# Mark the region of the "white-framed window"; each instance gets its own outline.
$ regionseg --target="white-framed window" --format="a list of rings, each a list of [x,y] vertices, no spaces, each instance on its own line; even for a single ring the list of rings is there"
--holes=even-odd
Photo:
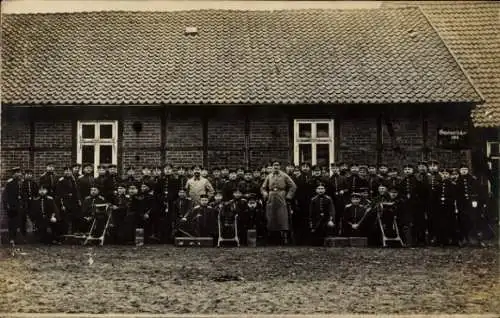
[[[294,164],[298,165],[302,162],[308,162],[312,165],[330,166],[329,165],[334,162],[334,119],[294,119]]]
[[[94,168],[94,172],[97,176],[97,166],[100,165],[117,164],[118,132],[118,125],[117,121],[79,121],[77,131],[77,162],[84,164],[93,164]]]
[[[500,142],[498,141],[488,141],[487,143],[486,152],[487,158],[488,158],[492,159],[488,161],[488,165],[490,170],[495,170],[500,168]],[[491,193],[492,191],[491,187],[491,183],[492,182],[488,181],[488,192]]]

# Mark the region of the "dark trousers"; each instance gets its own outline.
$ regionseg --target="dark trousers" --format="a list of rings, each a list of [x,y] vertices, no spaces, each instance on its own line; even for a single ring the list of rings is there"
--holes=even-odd
[[[425,210],[422,206],[418,204],[419,202],[415,200],[406,200],[403,206],[403,212],[409,216],[406,220],[402,220],[403,224],[400,225],[401,233],[406,244],[419,245],[425,245],[426,241],[427,223],[425,219]]]
[[[56,225],[55,223],[51,223],[48,219],[42,219],[38,221],[37,220],[36,225],[37,229],[36,234],[38,241],[39,242],[45,244],[49,244],[56,240],[58,230]]]
[[[308,244],[310,238],[309,237],[308,225],[306,212],[302,208],[298,211],[294,211],[292,217],[292,221],[295,243],[298,245],[304,245]]]
[[[457,214],[459,236],[460,240],[464,240],[468,242],[472,239],[480,239],[479,235],[478,227],[478,223],[480,215],[480,212],[478,208],[473,208],[470,200],[465,200],[457,201],[458,216]]]
[[[17,230],[19,229],[24,238],[26,237],[27,231],[27,215],[23,209],[20,208],[18,209],[7,210],[8,222],[8,232],[9,240],[15,240],[17,236]]]

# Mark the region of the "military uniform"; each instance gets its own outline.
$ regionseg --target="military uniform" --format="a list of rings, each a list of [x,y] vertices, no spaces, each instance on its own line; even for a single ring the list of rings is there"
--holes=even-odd
[[[113,232],[112,230],[113,241],[118,244],[122,244],[132,239],[129,234],[131,230],[127,228],[127,213],[129,208],[130,198],[128,195],[116,193],[113,197],[111,201],[114,207],[113,209],[112,216]]]
[[[428,174],[426,192],[428,203],[428,209],[427,207],[428,215],[427,214],[428,220],[427,224],[430,226],[429,232],[434,242],[440,234],[440,228],[434,228],[434,226],[438,226],[439,222],[439,212],[441,208],[440,203],[441,205],[440,199],[441,200],[440,186],[442,181],[441,175],[437,172],[431,172]]]
[[[433,226],[436,230],[436,242],[440,245],[445,245],[449,244],[450,240],[453,241],[458,242],[459,238],[456,237],[456,229],[455,202],[456,187],[450,179],[443,179],[439,185],[439,209],[434,211]]]
[[[365,236],[367,235],[366,230],[362,227],[355,229],[352,228],[352,224],[358,224],[364,217],[366,213],[367,209],[365,206],[358,204],[354,204],[350,203],[345,206],[344,211],[342,222],[343,229],[342,230],[342,236],[348,237]]]
[[[27,215],[30,209],[32,201],[38,194],[39,187],[37,183],[31,178],[25,178],[22,182],[22,187],[21,191],[23,212],[20,221],[20,226],[25,226],[20,228],[23,235],[27,232],[26,226],[27,222]]]
[[[311,198],[315,195],[315,190],[314,186],[317,179],[314,179],[309,171],[302,173],[300,177],[296,179],[296,184],[297,188],[296,195],[297,207],[294,211],[292,218],[294,229],[293,229],[296,236],[296,243],[300,245],[307,243],[308,239],[308,222],[309,206]],[[302,166],[310,166],[306,163],[303,163]]]
[[[93,196],[89,194],[84,200],[82,204],[82,217],[78,219],[74,232],[82,232],[86,233],[90,230],[90,226],[92,221],[92,218],[97,216],[96,209],[95,205],[108,203],[107,202],[104,197],[100,195]]]
[[[174,204],[174,208],[172,212],[173,214],[173,228],[175,232],[179,227],[189,233],[193,232],[191,228],[185,223],[181,224],[181,218],[186,218],[187,219],[191,212],[193,207],[192,199],[188,197],[184,197],[182,198],[180,197],[175,200]],[[173,232],[174,236],[178,234]]]
[[[238,229],[238,235],[241,244],[246,245],[247,243],[247,231],[249,227],[251,219],[249,213],[248,215],[248,211],[247,200],[244,198],[234,198],[227,202],[227,206],[234,215],[238,215],[238,221],[237,219]]]
[[[224,183],[222,190],[223,196],[223,201],[227,201],[231,200],[233,196],[233,192],[239,187],[239,181],[236,179],[231,179]]]
[[[68,177],[66,176],[59,178],[56,187],[56,199],[61,211],[60,224],[60,229],[63,235],[78,227],[78,222],[81,217],[80,208],[82,204],[76,181],[72,175]]]
[[[94,186],[95,185],[95,181],[94,177],[92,173],[88,173],[90,174],[84,174],[78,178],[77,183],[79,192],[82,198],[85,198],[90,195],[90,188]]]
[[[3,207],[6,212],[7,210],[9,241],[15,241],[17,234],[17,229],[19,228],[24,231],[24,237],[26,234],[25,230],[27,226],[23,224],[23,220],[27,219],[24,217],[25,212],[22,197],[22,182],[20,178],[11,178],[6,183],[4,191],[2,195]],[[15,173],[20,171],[20,168],[14,168],[13,170]]]
[[[404,209],[407,214],[407,221],[411,227],[411,231],[406,234],[406,244],[420,244],[424,245],[425,243],[426,224],[424,211],[416,209],[419,201],[418,192],[418,182],[416,178],[413,174],[409,174],[402,179],[399,185],[398,190],[401,201],[402,209]]]
[[[469,174],[464,175],[460,175],[456,183],[456,200],[460,233],[460,238],[468,242],[472,236],[479,239],[478,234],[477,225],[478,225],[481,212],[479,208],[478,198],[478,182],[476,178]],[[476,202],[478,207],[474,208],[472,202]]]
[[[309,213],[309,226],[311,230],[313,243],[320,244],[322,243],[324,238],[329,234],[327,224],[330,221],[334,222],[335,218],[335,208],[333,203],[333,199],[327,194],[318,194],[312,198],[310,202]]]
[[[45,185],[47,188],[49,197],[50,196],[54,196],[56,188],[57,181],[58,179],[54,172],[44,172],[40,177],[39,184],[41,185]]]
[[[53,197],[46,195],[42,196],[39,196],[33,199],[32,203],[29,211],[30,219],[33,220],[36,228],[36,233],[40,242],[45,243],[50,243],[55,241],[58,231],[56,223],[59,218],[59,210],[57,206],[56,202]],[[51,221],[52,216],[56,218],[55,222]]]
[[[111,173],[104,179],[103,195],[108,201],[112,201],[115,195],[115,194],[117,187],[120,182],[120,180],[117,174]]]
[[[192,217],[191,219],[193,223],[196,236],[201,237],[217,237],[217,210],[207,205],[198,205],[193,208],[191,215]]]

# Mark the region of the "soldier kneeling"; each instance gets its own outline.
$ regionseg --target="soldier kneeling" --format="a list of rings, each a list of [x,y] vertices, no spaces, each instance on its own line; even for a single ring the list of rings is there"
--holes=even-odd
[[[50,243],[57,244],[56,237],[57,230],[56,225],[59,218],[59,211],[53,197],[47,195],[48,191],[47,187],[45,185],[41,185],[38,192],[39,196],[32,201],[29,212],[30,218],[34,223],[35,225],[38,238],[41,243],[50,244]]]

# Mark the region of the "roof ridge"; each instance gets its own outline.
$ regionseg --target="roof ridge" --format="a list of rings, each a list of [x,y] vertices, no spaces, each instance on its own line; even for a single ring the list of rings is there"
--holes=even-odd
[[[413,10],[417,9],[419,5],[409,5],[411,6],[391,7],[369,8],[357,8],[353,9],[341,8],[310,8],[288,9],[268,9],[262,10],[240,9],[213,9],[209,8],[205,9],[177,10],[159,10],[155,11],[143,10],[108,10],[86,11],[64,12],[33,12],[11,13],[1,14],[4,16],[21,16],[38,15],[36,16],[45,15],[76,15],[87,14],[110,13],[130,13],[135,14],[144,13],[153,14],[176,13],[201,12],[229,12],[236,13],[245,12],[256,13],[263,12],[261,13],[284,12],[315,12],[319,11],[326,12],[352,12],[375,11],[390,11]]]

